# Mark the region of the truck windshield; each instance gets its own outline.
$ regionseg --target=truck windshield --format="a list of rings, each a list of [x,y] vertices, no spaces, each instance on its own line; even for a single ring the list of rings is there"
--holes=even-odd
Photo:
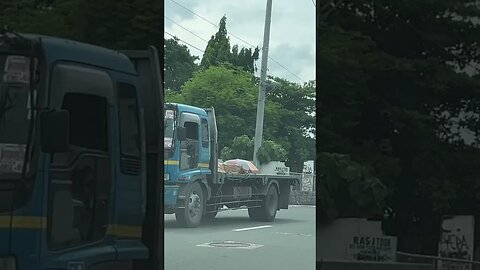
[[[0,179],[15,179],[21,177],[28,137],[28,133],[31,116],[29,93],[30,71],[30,58],[24,56],[0,54]]]
[[[174,110],[168,109],[167,108],[164,112],[164,117],[165,115],[164,122],[164,149],[172,149],[173,147],[174,128],[175,124],[175,115]]]

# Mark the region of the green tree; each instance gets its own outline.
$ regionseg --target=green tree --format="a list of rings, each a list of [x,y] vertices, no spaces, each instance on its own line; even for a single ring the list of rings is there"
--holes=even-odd
[[[242,135],[234,138],[232,143],[229,147],[224,147],[221,152],[221,158],[225,160],[233,159],[238,158],[240,159],[251,160],[253,156],[254,144],[254,140],[246,135]],[[257,154],[258,159],[261,165],[272,161],[284,161],[287,155],[287,152],[281,145],[269,140],[264,140]]]
[[[319,74],[321,78],[319,88],[319,123],[317,151],[349,154],[353,160],[372,169],[372,174],[380,179],[388,188],[387,204],[391,206],[400,228],[412,228],[414,218],[423,224],[441,214],[450,213],[476,213],[479,201],[473,194],[480,192],[476,183],[480,171],[477,162],[472,156],[480,152],[459,138],[459,132],[452,129],[452,116],[459,117],[465,110],[473,115],[460,121],[459,126],[478,133],[479,119],[475,115],[479,113],[480,84],[477,77],[471,77],[459,72],[457,66],[461,68],[471,61],[478,62],[478,49],[475,45],[478,41],[480,27],[471,22],[471,17],[478,16],[479,8],[466,1],[445,1],[441,3],[423,0],[412,2],[368,1],[344,2],[333,11],[319,28]],[[433,237],[436,233],[424,225],[422,233]],[[399,244],[400,251],[412,248],[404,244],[401,236]],[[435,252],[431,246],[423,251],[430,254]],[[399,234],[404,237],[408,232],[399,229]]]
[[[257,46],[252,52],[252,48],[243,48],[239,50],[238,45],[234,45],[231,49],[229,38],[227,36],[228,33],[226,27],[226,16],[223,16],[220,21],[218,32],[211,37],[204,52],[200,65],[203,68],[207,68],[212,65],[218,65],[222,63],[230,63],[236,66],[241,67],[245,70],[253,74],[256,70],[255,63],[259,56],[259,50]]]
[[[114,49],[144,49],[149,45],[153,45],[159,48],[163,43],[162,34],[163,22],[158,14],[162,14],[162,8],[159,1],[140,0],[132,2],[124,0],[115,1],[109,0],[98,2],[90,0],[81,1],[77,0],[51,1],[33,0],[23,0],[19,1],[0,1],[0,25],[10,25],[15,31],[41,34],[73,39]]]
[[[217,122],[219,133],[219,150],[232,142],[233,138],[244,134],[250,137],[254,135],[255,125],[257,87],[254,82],[251,74],[233,66],[228,64],[219,66],[212,66],[206,69],[195,72],[193,78],[185,83],[181,95],[182,101],[187,104],[199,107],[214,107],[217,115]],[[274,119],[277,117],[270,112],[276,106],[269,101],[266,105],[266,119]]]
[[[164,47],[164,87],[169,90],[180,91],[182,85],[192,77],[194,72],[197,68],[195,61],[199,59],[197,56],[192,56],[189,51],[187,47],[178,43],[178,38],[174,38],[170,39],[166,39]]]
[[[275,140],[282,144],[288,151],[286,165],[290,167],[293,172],[301,172],[303,169],[303,162],[307,160],[313,160],[315,157],[315,137],[316,115],[316,82],[312,81],[308,82],[303,85],[291,82],[281,78],[272,78],[272,84],[267,93],[267,99],[275,104],[278,104],[278,108],[275,112],[278,118],[276,127],[271,129],[267,129],[264,136]],[[265,121],[265,126],[270,126],[276,124],[269,121]]]
[[[321,172],[317,179],[319,193],[317,194],[320,210],[320,216],[317,217],[320,222],[328,222],[338,217],[377,217],[382,215],[386,205],[387,188],[379,179],[375,177],[372,169],[351,160],[347,155],[327,153],[319,153],[318,158],[318,166],[317,170]]]

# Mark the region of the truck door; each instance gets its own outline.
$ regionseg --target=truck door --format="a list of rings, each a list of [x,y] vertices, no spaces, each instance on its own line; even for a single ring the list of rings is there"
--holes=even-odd
[[[112,132],[111,126],[113,111],[112,107],[114,86],[108,73],[97,68],[73,63],[60,63],[55,66],[52,76],[50,104],[52,108],[67,110],[70,115],[70,152],[51,154],[48,175],[48,189],[47,242],[46,267],[58,269],[87,269],[94,264],[115,259],[115,249],[108,243],[107,228],[111,218],[112,206],[112,175],[113,171],[111,138]]]
[[[180,116],[180,125],[186,128],[186,140],[180,143],[180,170],[189,170],[193,169],[198,168],[199,158],[200,142],[199,138],[201,138],[200,131],[200,117],[195,114],[184,112],[182,112]]]

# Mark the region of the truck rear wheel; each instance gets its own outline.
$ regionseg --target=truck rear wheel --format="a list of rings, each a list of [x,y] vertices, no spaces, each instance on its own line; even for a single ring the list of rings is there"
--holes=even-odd
[[[278,208],[278,195],[277,188],[273,185],[271,185],[268,190],[267,194],[263,200],[261,207],[257,208],[249,208],[248,210],[249,216],[252,221],[258,221],[271,222],[275,219]]]
[[[184,208],[175,210],[175,216],[177,221],[181,226],[186,227],[197,227],[201,223],[204,210],[204,203],[205,205],[204,196],[204,192],[198,181],[187,186],[187,190],[185,191],[185,195]]]

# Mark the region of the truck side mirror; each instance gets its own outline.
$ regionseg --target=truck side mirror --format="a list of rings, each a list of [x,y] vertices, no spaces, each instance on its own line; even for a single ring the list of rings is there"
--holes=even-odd
[[[51,111],[41,112],[40,117],[40,125],[41,147],[42,151],[48,153],[56,153],[65,152],[69,151],[69,128],[70,130],[69,121],[69,112],[65,110],[61,110],[57,111]]]
[[[177,127],[176,130],[176,136],[179,141],[185,141],[186,139],[186,128],[184,127]]]

